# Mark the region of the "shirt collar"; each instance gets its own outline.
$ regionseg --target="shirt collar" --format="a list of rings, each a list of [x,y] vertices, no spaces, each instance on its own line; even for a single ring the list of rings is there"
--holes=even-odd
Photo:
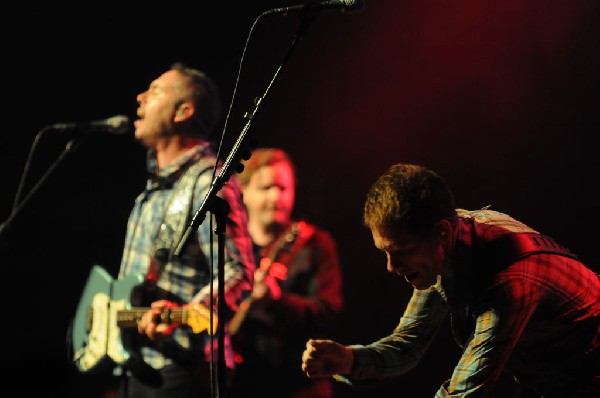
[[[193,147],[181,154],[177,159],[159,170],[156,157],[156,153],[154,149],[147,150],[147,170],[148,174],[147,189],[170,189],[190,165],[206,154],[210,149],[210,145],[207,141]]]

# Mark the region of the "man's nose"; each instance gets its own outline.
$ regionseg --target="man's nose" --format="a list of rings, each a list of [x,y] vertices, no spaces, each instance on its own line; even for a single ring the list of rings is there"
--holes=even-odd
[[[404,259],[399,259],[396,255],[396,257],[387,255],[387,268],[388,272],[401,275],[408,273],[411,267]]]
[[[276,200],[280,197],[281,191],[278,187],[272,187],[269,191],[269,195],[272,200]]]
[[[395,273],[399,266],[399,265],[391,256],[387,255],[387,268],[388,272],[393,273]]]
[[[147,91],[146,91],[139,93],[136,98],[138,104],[141,104],[143,101],[146,95]]]

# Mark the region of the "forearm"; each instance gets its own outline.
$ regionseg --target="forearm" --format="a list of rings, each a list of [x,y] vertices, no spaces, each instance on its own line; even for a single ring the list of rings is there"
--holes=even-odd
[[[447,306],[438,293],[434,291],[421,291],[415,290],[407,307],[397,326],[391,334],[368,345],[352,345],[354,360],[352,371],[348,376],[350,380],[358,381],[379,380],[395,377],[408,372],[417,365],[429,347],[447,313]]]

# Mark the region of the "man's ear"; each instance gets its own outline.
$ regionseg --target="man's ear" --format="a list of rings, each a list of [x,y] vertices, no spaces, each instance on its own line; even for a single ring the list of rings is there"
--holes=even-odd
[[[437,221],[434,227],[434,236],[438,238],[441,242],[445,242],[451,235],[452,230],[452,226],[449,220],[443,219],[438,221]]]
[[[175,114],[175,121],[180,121],[178,122],[184,121],[192,117],[192,116],[194,112],[194,108],[192,104],[188,102],[184,102],[177,107]]]

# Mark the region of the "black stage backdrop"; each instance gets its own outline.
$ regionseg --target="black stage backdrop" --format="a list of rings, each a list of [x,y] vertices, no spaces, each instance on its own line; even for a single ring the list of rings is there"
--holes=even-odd
[[[368,343],[392,331],[411,293],[408,284],[386,272],[384,259],[373,247],[370,235],[360,223],[364,195],[375,178],[394,162],[419,162],[441,173],[454,188],[458,206],[470,209],[491,205],[556,238],[596,267],[599,263],[594,225],[599,221],[596,135],[599,129],[600,3],[594,0],[563,2],[529,1],[439,1],[367,0],[364,10],[351,14],[331,10],[314,17],[265,99],[251,128],[261,146],[279,146],[290,152],[298,167],[297,213],[331,231],[337,239],[344,273],[345,312],[334,337],[343,343]],[[78,372],[67,357],[66,332],[92,265],[100,264],[116,276],[129,209],[145,182],[144,149],[129,135],[90,135],[53,170],[32,196],[27,194],[57,160],[71,135],[44,133],[33,153],[21,197],[25,200],[12,221],[8,221],[34,139],[45,126],[58,122],[91,121],[122,114],[135,118],[136,95],[173,62],[182,61],[207,71],[222,89],[226,111],[234,99],[224,138],[223,158],[244,127],[244,113],[254,111],[254,99],[264,94],[303,20],[296,15],[271,15],[255,20],[266,10],[296,3],[288,1],[184,2],[110,2],[15,4],[2,28],[4,105],[0,143],[2,186],[0,216],[5,220],[1,243],[4,314],[2,333],[5,380],[14,380],[22,391],[45,390],[47,396],[98,397],[102,379]],[[442,381],[449,377],[460,352],[445,328],[422,363],[410,374],[388,382],[352,388],[337,384],[338,397],[431,397]],[[501,391],[511,391],[511,381],[504,381]]]

